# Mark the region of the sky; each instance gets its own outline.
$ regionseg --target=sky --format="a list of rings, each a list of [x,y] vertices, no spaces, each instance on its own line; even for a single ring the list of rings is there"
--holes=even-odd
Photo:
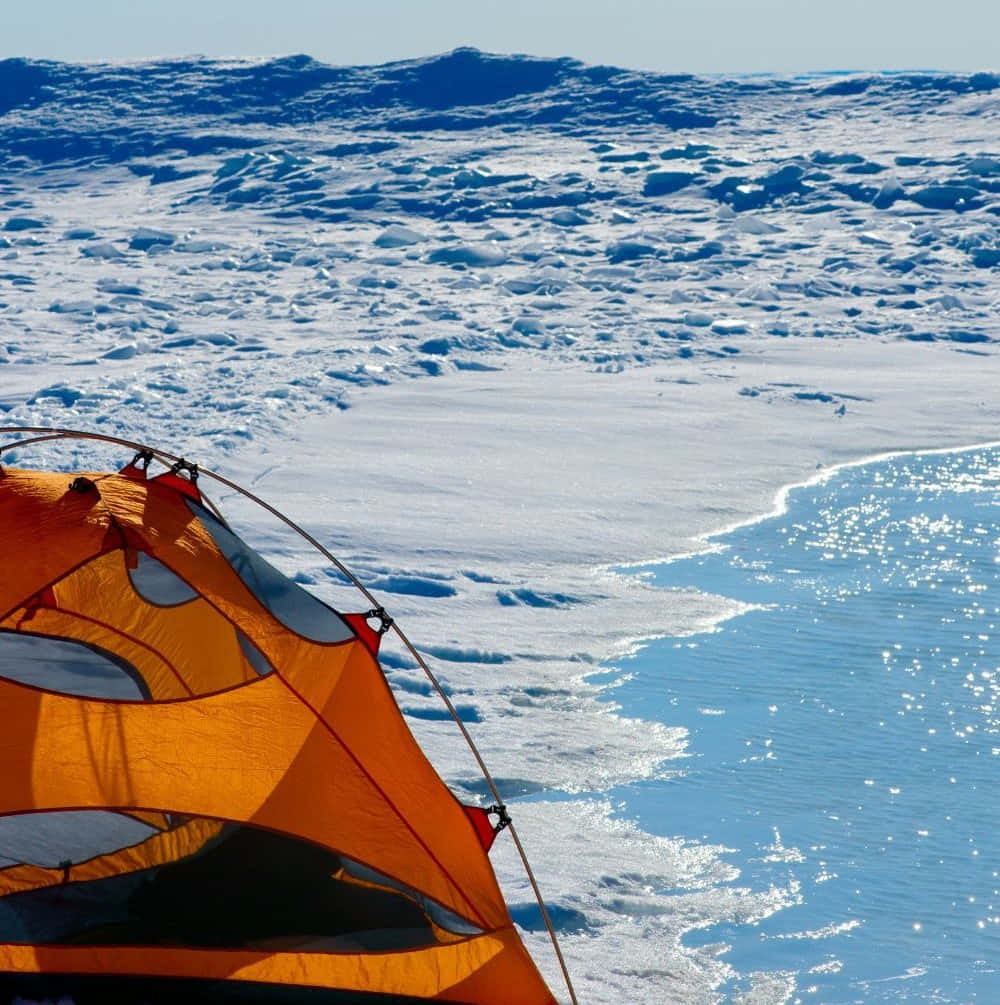
[[[253,58],[304,53],[331,64],[370,64],[434,54],[467,44],[491,52],[575,57],[586,62],[671,72],[720,73],[899,69],[1000,70],[1000,2],[996,0],[745,0],[169,0],[38,0],[4,4],[0,50],[3,56],[24,56],[75,61],[152,59],[194,55]]]

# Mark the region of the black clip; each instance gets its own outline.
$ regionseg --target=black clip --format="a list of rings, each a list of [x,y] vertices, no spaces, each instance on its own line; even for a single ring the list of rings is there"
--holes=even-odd
[[[372,609],[365,613],[364,617],[366,621],[376,617],[380,623],[378,630],[380,637],[390,630],[394,623],[393,619],[389,616],[383,607],[379,607]]]
[[[504,804],[499,803],[490,806],[486,810],[487,814],[498,817],[497,822],[493,825],[494,829],[494,833],[498,834],[513,822]]]
[[[150,464],[154,458],[153,451],[142,449],[135,454],[128,466],[136,468],[147,472]]]
[[[72,860],[67,860],[60,861],[58,866],[62,871],[61,884],[65,885],[70,881],[70,871],[73,864]]]
[[[189,480],[192,484],[196,484],[198,479],[198,468],[197,464],[188,462],[182,457],[170,467],[170,472],[175,475],[179,475],[183,471],[187,472]]]
[[[68,485],[70,490],[83,494],[96,489],[95,483],[86,477],[80,476]]]

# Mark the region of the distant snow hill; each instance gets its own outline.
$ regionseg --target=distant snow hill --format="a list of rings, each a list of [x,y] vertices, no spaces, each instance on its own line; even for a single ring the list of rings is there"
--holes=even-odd
[[[496,55],[464,47],[442,55],[370,67],[325,65],[303,54],[257,62],[181,59],[150,63],[75,64],[19,59],[0,60],[0,114],[17,110],[0,128],[0,150],[7,155],[21,154],[45,161],[91,156],[125,160],[171,149],[194,153],[255,146],[254,138],[235,126],[329,123],[402,132],[476,129],[487,125],[529,129],[540,125],[566,132],[612,124],[621,130],[655,124],[675,129],[710,128],[723,119],[732,121],[764,100],[842,99],[828,106],[831,114],[848,105],[898,102],[935,108],[951,97],[992,91],[1000,85],[997,74],[901,73],[874,75],[820,74],[792,78],[755,76],[711,77],[631,71],[572,60]],[[152,121],[173,123],[165,132],[148,130]]]

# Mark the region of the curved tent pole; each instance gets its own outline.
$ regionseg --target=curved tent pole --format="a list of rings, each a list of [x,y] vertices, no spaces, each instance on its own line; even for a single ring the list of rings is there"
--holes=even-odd
[[[67,439],[91,440],[126,447],[140,453],[148,453],[169,467],[184,459],[163,450],[111,435],[54,427],[0,427],[0,435],[15,434],[34,434],[25,439],[0,444],[0,459],[5,451],[46,442]],[[345,565],[312,535],[279,510],[237,483],[213,471],[198,466],[198,473],[214,480],[248,499],[282,522],[312,546],[354,586],[377,611],[384,611],[384,607]],[[496,784],[480,752],[450,699],[427,663],[395,621],[389,618],[388,624],[404,647],[423,671],[462,734],[476,761],[491,793],[499,807],[504,805]],[[578,1005],[578,1000],[548,911],[526,853],[512,821],[507,825],[538,904],[566,984],[572,1005]]]

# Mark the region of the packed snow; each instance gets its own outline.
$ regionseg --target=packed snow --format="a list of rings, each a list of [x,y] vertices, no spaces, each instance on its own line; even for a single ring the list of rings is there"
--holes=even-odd
[[[724,944],[689,946],[684,935],[722,923],[745,925],[794,904],[796,889],[749,889],[720,847],[703,844],[678,818],[666,834],[646,833],[607,796],[617,785],[669,779],[688,753],[684,729],[625,716],[615,704],[615,660],[650,638],[701,631],[734,611],[733,603],[694,591],[660,591],[627,567],[704,547],[703,535],[771,510],[780,487],[872,453],[996,440],[1000,411],[1000,100],[996,73],[789,77],[678,77],[459,49],[443,56],[376,67],[329,67],[302,56],[258,63],[197,60],[86,66],[23,60],[0,61],[0,424],[82,428],[152,443],[241,481],[326,543],[383,602],[441,677],[497,778],[539,877],[582,1002],[713,1002],[732,971]],[[410,658],[390,645],[384,663],[402,709],[447,780],[467,799],[488,798],[471,758]],[[349,611],[361,603],[302,541],[228,492],[205,487],[235,526],[300,583]],[[562,981],[509,840],[492,853],[516,920],[557,995]],[[129,459],[121,452],[78,443],[6,452],[4,463],[88,469]],[[753,974],[752,1002],[792,1002],[808,974]],[[704,707],[712,708],[711,668],[705,668]]]

